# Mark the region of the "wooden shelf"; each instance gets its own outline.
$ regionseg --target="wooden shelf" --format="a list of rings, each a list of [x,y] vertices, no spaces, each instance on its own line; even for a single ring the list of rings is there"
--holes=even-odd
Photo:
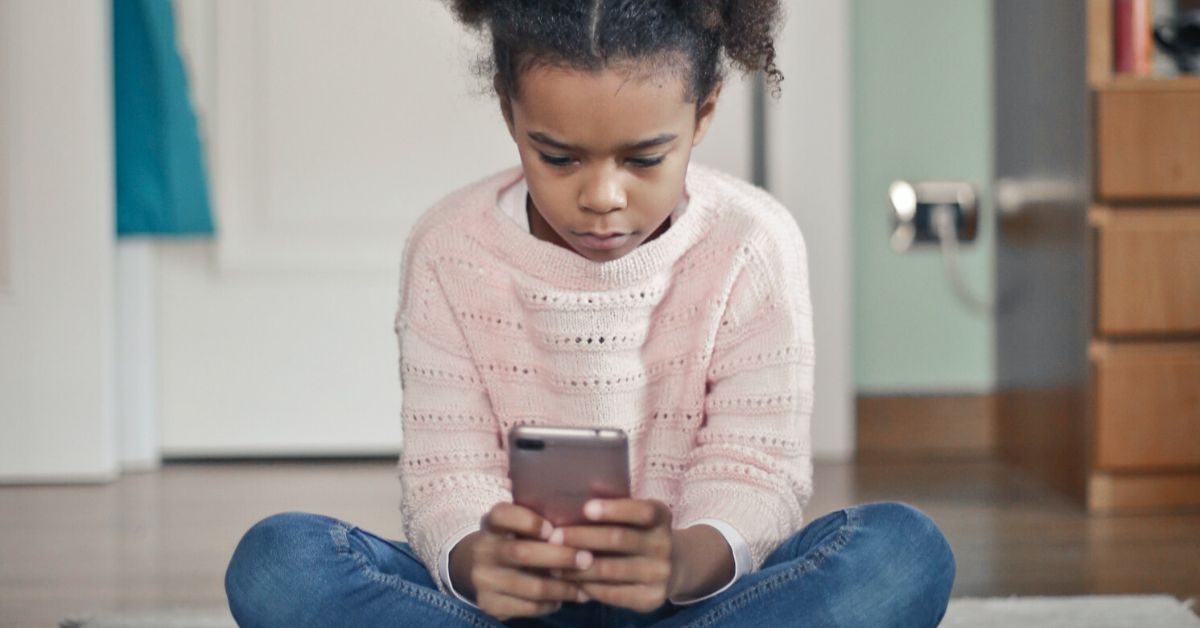
[[[1160,340],[1129,340],[1107,339],[1092,339],[1089,343],[1088,352],[1090,361],[1098,361],[1111,359],[1115,356],[1119,358],[1140,358],[1184,357],[1189,358],[1200,355],[1200,340],[1183,338],[1175,341],[1164,342]]]
[[[1125,227],[1160,228],[1175,229],[1181,227],[1188,230],[1200,229],[1200,205],[1129,205],[1113,206],[1093,203],[1089,208],[1087,216],[1089,225],[1098,228],[1104,228],[1115,224]]]
[[[1112,77],[1092,83],[1092,88],[1097,91],[1104,92],[1124,92],[1129,91],[1152,92],[1177,91],[1200,92],[1200,76],[1156,77],[1149,76],[1145,77],[1126,75],[1113,75]]]

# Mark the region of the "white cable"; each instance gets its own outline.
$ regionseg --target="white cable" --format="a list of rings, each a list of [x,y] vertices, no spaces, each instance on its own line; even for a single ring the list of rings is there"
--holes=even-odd
[[[990,315],[994,309],[994,303],[976,297],[971,291],[962,278],[958,264],[958,243],[955,223],[956,213],[952,205],[937,205],[932,208],[931,219],[933,230],[940,243],[944,264],[955,295],[967,308],[981,315]]]

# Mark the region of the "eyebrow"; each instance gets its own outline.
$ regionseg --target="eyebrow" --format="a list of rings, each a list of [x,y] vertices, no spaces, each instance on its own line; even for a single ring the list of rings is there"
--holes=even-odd
[[[653,147],[668,143],[676,139],[678,134],[664,133],[657,136],[643,140],[624,143],[617,147],[619,151],[635,151]],[[536,131],[532,131],[527,134],[533,140],[543,144],[564,150],[583,152],[581,148],[555,139],[547,134]]]

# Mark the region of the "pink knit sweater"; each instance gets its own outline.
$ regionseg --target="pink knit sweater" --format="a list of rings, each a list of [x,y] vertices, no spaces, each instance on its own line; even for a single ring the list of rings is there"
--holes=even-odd
[[[703,518],[717,518],[734,526],[750,546],[754,569],[803,523],[804,509],[812,492],[810,421],[813,398],[814,349],[805,244],[795,219],[767,192],[733,176],[693,163],[687,173],[688,210],[665,233],[618,259],[599,264],[524,231],[497,207],[497,193],[522,176],[516,166],[458,190],[421,215],[405,245],[395,329],[399,343],[404,445],[399,462],[405,535],[443,592],[447,591],[437,574],[439,549],[459,531],[475,525],[494,503],[512,500],[507,472],[507,430],[516,424],[618,427],[630,435],[632,495],[666,502],[678,529]]]

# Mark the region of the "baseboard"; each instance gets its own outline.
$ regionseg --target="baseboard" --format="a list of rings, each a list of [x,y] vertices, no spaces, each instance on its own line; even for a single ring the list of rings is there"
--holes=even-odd
[[[859,459],[900,457],[911,458],[992,458],[996,452],[995,394],[981,394],[859,395],[856,400],[856,423],[857,455]]]
[[[1092,473],[1088,482],[1088,507],[1093,512],[1105,513],[1122,512],[1175,512],[1200,510],[1200,472],[1183,468],[1149,473],[1110,473],[1097,471]]]

